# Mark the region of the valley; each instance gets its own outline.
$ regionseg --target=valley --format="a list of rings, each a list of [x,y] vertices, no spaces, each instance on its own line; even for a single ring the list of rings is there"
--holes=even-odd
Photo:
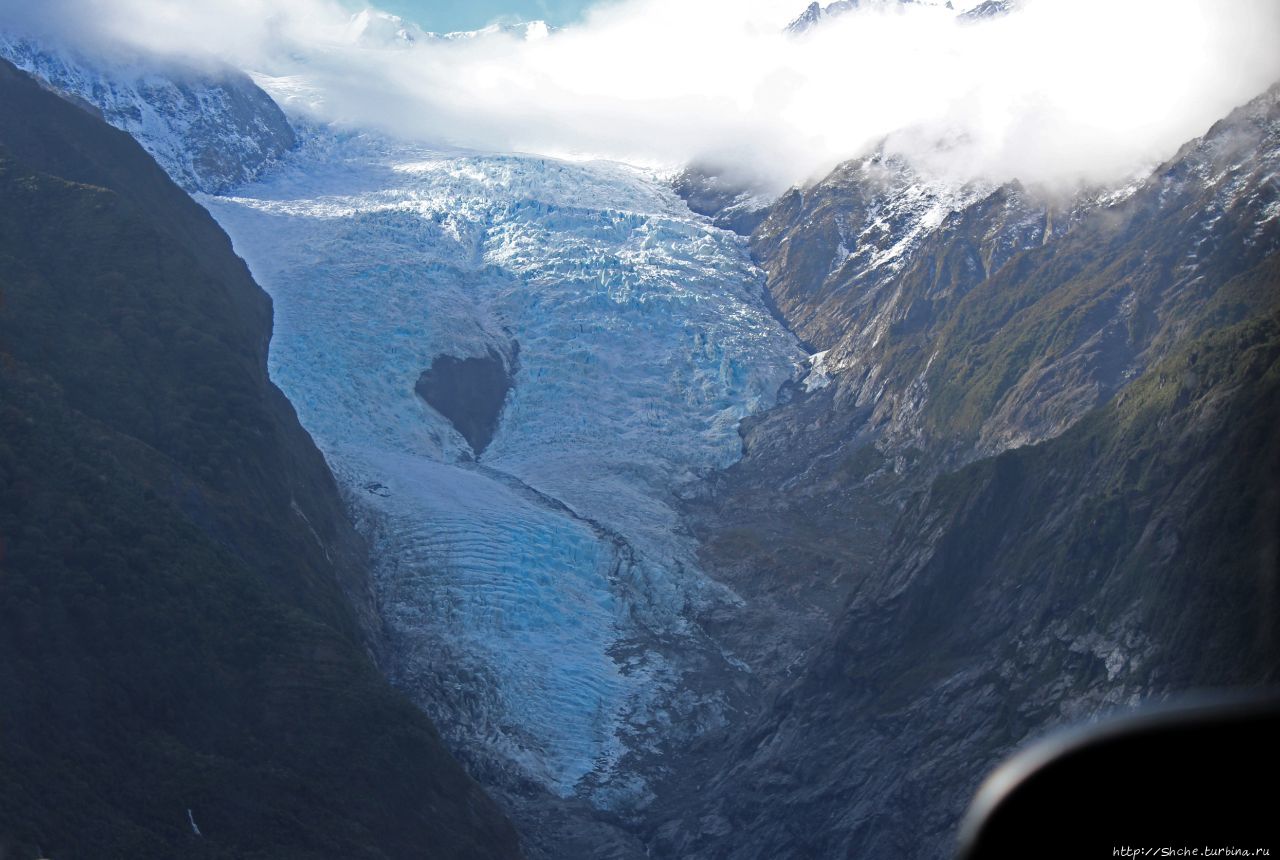
[[[222,197],[201,197],[275,301],[271,367],[345,488],[362,528],[374,542],[374,584],[388,630],[388,671],[444,729],[459,755],[500,780],[531,782],[559,796],[584,795],[607,811],[646,803],[650,791],[641,760],[729,720],[744,668],[697,624],[697,616],[741,601],[701,572],[675,506],[682,489],[738,457],[740,418],[773,405],[778,388],[793,376],[803,353],[763,306],[763,281],[738,237],[702,222],[654,177],[621,165],[431,151],[356,135],[314,139],[263,182]],[[473,362],[493,356],[514,370],[494,437],[478,456],[450,420],[423,401],[414,384],[442,355]]]
[[[516,831],[528,860],[729,860],[948,856],[958,820],[982,776],[1017,747],[1051,729],[1204,688],[1273,685],[1280,662],[1276,623],[1280,391],[1280,84],[1258,94],[1150,169],[1072,190],[936,173],[883,140],[821,175],[771,196],[696,163],[674,171],[593,158],[473,150],[313,117],[321,75],[273,74],[98,56],[4,34],[0,54],[42,81],[39,92],[82,125],[128,131],[180,188],[141,197],[140,211],[180,212],[178,240],[202,237],[240,293],[228,315],[257,334],[214,337],[257,361],[272,419],[243,415],[218,423],[222,467],[240,476],[216,514],[169,490],[208,540],[284,581],[285,597],[338,629],[375,710],[403,699],[424,733],[409,759],[427,761],[478,810],[455,836],[475,856],[511,856]],[[432,40],[554,38],[544,26],[436,36],[367,11],[351,18],[354,51],[405,51]],[[126,179],[112,163],[80,176],[73,156],[50,162],[73,183],[154,187],[135,149]],[[955,13],[966,28],[1018,14],[1014,3],[967,4]],[[794,39],[859,5],[813,5],[787,29]],[[171,436],[140,417],[124,429],[170,456]],[[178,263],[160,261],[153,276],[194,307]],[[234,386],[222,371],[197,397],[212,405]],[[220,475],[197,458],[188,467],[212,494]],[[107,363],[164,352],[102,351]],[[39,146],[9,131],[37,167]]]

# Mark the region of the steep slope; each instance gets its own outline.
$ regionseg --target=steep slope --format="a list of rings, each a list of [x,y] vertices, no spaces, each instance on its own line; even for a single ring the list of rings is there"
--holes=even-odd
[[[1229,116],[1142,182],[1108,193],[1095,192],[1058,204],[1043,202],[1015,184],[1000,189],[954,188],[914,177],[908,167],[875,157],[843,166],[817,186],[784,196],[753,235],[753,251],[760,259],[779,307],[800,335],[822,350],[824,373],[838,377],[836,399],[870,409],[869,427],[893,437],[895,447],[911,445],[961,459],[1051,437],[1110,396],[1163,354],[1225,281],[1257,264],[1279,247],[1274,176],[1280,156],[1280,88],[1274,88]]]
[[[659,845],[669,856],[742,858],[875,856],[938,857],[949,852],[956,822],[984,773],[1018,743],[1059,724],[1181,690],[1277,680],[1280,634],[1275,625],[1280,454],[1273,427],[1280,416],[1280,314],[1273,312],[1193,341],[1059,438],[981,461],[941,479],[900,518],[881,570],[858,577],[835,634],[815,647],[798,681],[785,688],[757,724],[723,754],[724,771],[706,777],[701,794],[715,799],[665,830]],[[1280,258],[1272,257],[1265,269],[1248,275],[1274,296],[1280,292]]]
[[[89,58],[73,50],[50,48],[18,35],[0,33],[0,55],[58,91],[95,107],[108,123],[131,134],[180,186],[189,191],[218,193],[253,179],[296,144],[295,133],[277,104],[244,74],[229,68],[211,71],[151,57]]]
[[[781,200],[752,237],[780,306],[799,333],[827,349],[784,405],[743,423],[744,459],[713,479],[688,508],[708,569],[756,606],[738,653],[776,680],[773,698],[747,726],[704,740],[700,765],[666,785],[668,821],[656,829],[655,851],[678,857],[944,856],[970,790],[1003,753],[1052,725],[1194,687],[1275,682],[1280,655],[1275,619],[1278,461],[1276,438],[1280,222],[1278,89],[1272,88],[1134,186],[1049,207],[1016,186],[977,193],[922,227],[937,195],[893,172],[889,182],[857,163]],[[884,218],[892,224],[881,241],[864,228]],[[811,633],[777,618],[808,619]]]
[[[725,171],[706,164],[695,164],[682,169],[672,180],[672,188],[686,203],[692,212],[709,217],[715,225],[748,237],[769,213],[773,198],[749,179],[735,176],[735,171]]]
[[[0,62],[0,388],[0,483],[0,727],[0,852],[22,856],[375,857],[432,856],[513,857],[519,854],[510,825],[448,755],[427,719],[383,682],[368,655],[379,636],[363,566],[365,549],[349,525],[328,468],[265,371],[272,307],[215,223],[128,137]]]

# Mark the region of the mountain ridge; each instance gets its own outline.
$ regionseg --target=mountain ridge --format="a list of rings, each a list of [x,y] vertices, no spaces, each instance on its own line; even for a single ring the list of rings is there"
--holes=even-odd
[[[133,856],[247,857],[272,855],[389,857],[435,845],[442,856],[520,856],[510,825],[445,751],[431,723],[386,684],[372,661],[382,636],[366,578],[367,549],[351,525],[324,461],[265,369],[272,308],[207,212],[174,185],[132,138],[46,90],[11,65],[0,61],[0,297],[0,423],[0,536],[0,717],[6,738],[0,752],[0,852],[64,857]]]
[[[141,55],[108,63],[65,47],[49,47],[26,37],[0,32],[0,56],[82,105],[91,105],[110,124],[131,134],[164,168],[173,180],[189,192],[221,193],[258,176],[298,143],[294,130],[276,103],[243,73],[226,66],[210,72],[179,61]]]
[[[840,234],[884,188],[854,161],[803,193],[785,195],[752,234],[783,315],[827,352],[782,405],[743,422],[744,459],[714,477],[687,509],[708,570],[757,604],[752,628],[737,634],[743,657],[774,680],[769,701],[742,724],[698,747],[704,761],[667,785],[652,844],[667,855],[684,857],[939,856],[950,850],[953,830],[978,779],[1019,743],[1053,726],[1206,685],[1275,683],[1280,650],[1274,623],[1278,466],[1274,433],[1280,221],[1273,167],[1280,149],[1276,86],[1186,144],[1142,184],[1073,212],[1046,212],[1014,186],[978,194],[924,232],[889,277],[879,278],[874,257],[893,246],[874,242],[841,273]],[[757,631],[788,617],[807,620],[814,632],[762,638]]]
[[[1276,347],[1278,92],[1275,87],[1210,128],[1143,180],[1051,200],[1017,183],[943,182],[880,150],[769,203],[727,173],[691,168],[671,183],[698,220],[637,170],[524,156],[441,153],[376,137],[320,135],[233,197],[201,196],[278,299],[272,373],[294,399],[384,558],[381,611],[402,646],[391,673],[453,736],[456,749],[519,818],[531,856],[789,857],[942,855],[969,791],[987,767],[1036,731],[1210,683],[1273,681],[1277,644],[1265,612],[1274,572]],[[488,358],[514,372],[486,398],[483,425],[494,412],[492,447],[446,401],[413,394],[428,368],[447,377]],[[795,344],[772,324],[742,243],[710,225],[746,232],[775,316],[815,351],[788,380]],[[345,172],[312,169],[339,155]],[[1219,632],[1212,617],[1248,620]],[[334,378],[361,380],[335,395]],[[570,362],[547,360],[570,344]]]

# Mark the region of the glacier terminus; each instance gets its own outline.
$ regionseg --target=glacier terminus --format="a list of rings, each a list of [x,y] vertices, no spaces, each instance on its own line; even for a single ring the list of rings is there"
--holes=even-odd
[[[696,710],[715,725],[721,692],[684,679],[690,651],[741,672],[699,629],[694,616],[710,602],[734,602],[735,595],[703,576],[671,502],[682,486],[738,457],[738,420],[771,405],[804,353],[766,307],[761,273],[751,264],[742,239],[693,214],[656,174],[614,163],[440,151],[363,134],[318,132],[269,176],[225,196],[201,196],[276,304],[270,370],[327,457],[376,547],[376,585],[391,639],[394,679],[434,716],[463,756],[483,758],[479,770],[511,771],[564,796],[582,792],[604,807],[643,801],[645,785],[623,762],[666,741],[669,728]],[[478,456],[449,421],[415,393],[415,381],[439,357],[500,359],[512,380],[493,442]]]

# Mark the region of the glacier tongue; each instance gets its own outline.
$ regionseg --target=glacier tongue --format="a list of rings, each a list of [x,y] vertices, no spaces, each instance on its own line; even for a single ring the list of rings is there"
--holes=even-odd
[[[738,419],[768,406],[803,354],[765,308],[761,274],[749,261],[742,240],[694,215],[655,176],[618,164],[436,151],[359,134],[315,136],[267,180],[239,189],[239,197],[202,197],[276,304],[270,369],[350,493],[377,553],[377,585],[393,641],[396,680],[435,717],[458,751],[483,772],[513,772],[563,795],[591,790],[598,803],[644,789],[617,765],[625,753],[662,743],[667,704],[676,697],[715,701],[716,690],[681,690],[681,670],[653,643],[686,641],[688,651],[720,656],[691,619],[709,601],[734,600],[697,571],[692,540],[682,533],[670,499],[682,484],[739,456]],[[495,436],[478,463],[451,424],[416,396],[414,383],[436,357],[512,356],[518,348],[518,369]]]

